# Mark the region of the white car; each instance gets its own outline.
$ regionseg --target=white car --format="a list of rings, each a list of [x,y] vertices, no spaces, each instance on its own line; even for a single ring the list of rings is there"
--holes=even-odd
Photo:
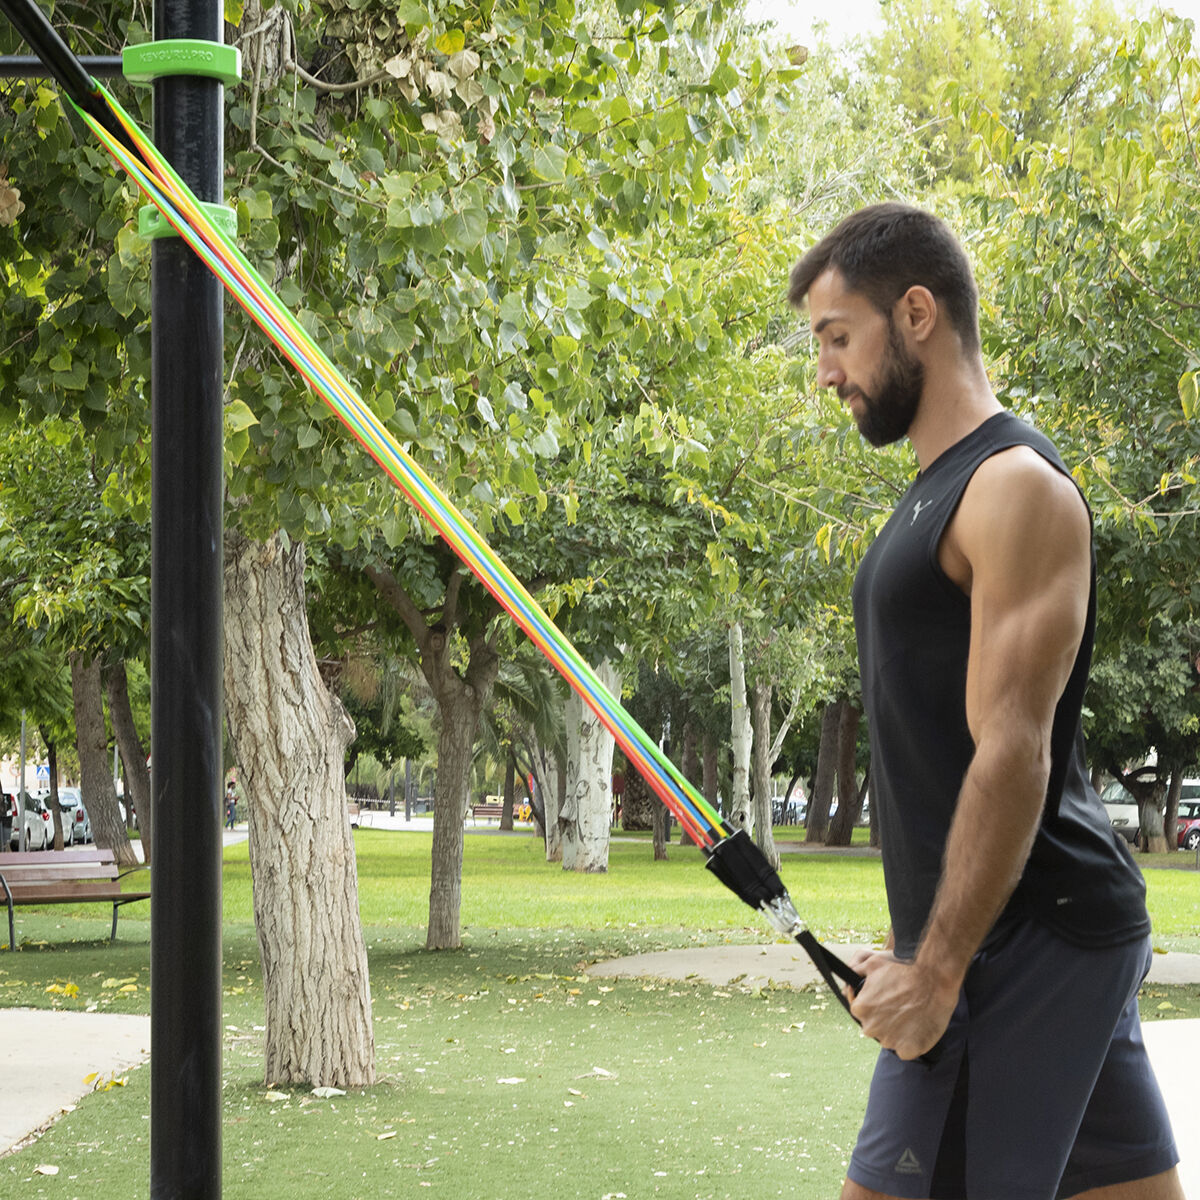
[[[81,790],[76,787],[59,787],[58,792],[60,809],[62,810],[64,845],[88,842],[92,840],[90,819],[82,802]]]
[[[1119,781],[1113,781],[1104,787],[1100,794],[1113,829],[1130,844],[1137,844],[1140,838],[1140,815],[1138,805],[1132,794],[1127,791]]]
[[[26,794],[25,803],[26,850],[52,849],[54,842],[54,831],[53,818],[45,804],[39,797]],[[12,800],[12,832],[10,840],[10,848],[15,851],[20,848],[20,831],[18,822],[19,798],[14,796]]]

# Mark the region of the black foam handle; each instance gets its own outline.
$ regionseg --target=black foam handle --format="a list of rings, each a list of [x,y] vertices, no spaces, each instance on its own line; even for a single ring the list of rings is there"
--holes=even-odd
[[[845,1010],[857,1024],[861,1024],[851,1011],[850,1002],[843,988],[838,986],[837,979],[841,979],[856,994],[866,979],[823,945],[807,930],[802,930],[796,936],[796,940],[806,951],[824,980]],[[944,1049],[941,1038],[931,1049],[919,1056],[918,1061],[932,1068],[940,1059]]]

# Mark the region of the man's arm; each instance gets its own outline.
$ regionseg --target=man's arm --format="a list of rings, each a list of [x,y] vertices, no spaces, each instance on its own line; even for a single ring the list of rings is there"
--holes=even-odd
[[[889,955],[876,955],[860,968],[868,978],[852,1008],[866,1032],[908,1059],[927,1051],[945,1031],[970,961],[1020,879],[1040,822],[1050,767],[1050,742],[1055,709],[1072,669],[1086,621],[1090,575],[1090,524],[1084,505],[1070,481],[1029,448],[1021,447],[993,456],[978,469],[942,542],[942,566],[971,599],[971,636],[966,688],[966,713],[976,751],[962,785],[948,841],[940,883],[915,961],[901,964]]]

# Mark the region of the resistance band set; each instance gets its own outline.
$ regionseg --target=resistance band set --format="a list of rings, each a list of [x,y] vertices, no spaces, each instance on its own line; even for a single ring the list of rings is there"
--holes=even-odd
[[[780,878],[745,831],[732,829],[638,725],[526,589],[432,479],[402,447],[278,298],[230,237],[110,93],[90,76],[31,0],[0,0],[1,8],[63,88],[81,118],[169,224],[207,266],[371,456],[587,704],[661,800],[706,854],[708,869],[750,906],[761,911],[774,929],[802,944],[846,1011],[850,1008],[836,978],[856,989],[863,979],[821,945],[804,926]]]

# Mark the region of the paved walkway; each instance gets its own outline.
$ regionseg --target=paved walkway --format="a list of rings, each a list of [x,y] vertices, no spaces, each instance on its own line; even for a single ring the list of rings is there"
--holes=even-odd
[[[0,1156],[21,1145],[77,1103],[94,1086],[83,1081],[95,1071],[102,1081],[148,1061],[150,1046],[150,1020],[146,1016],[19,1009],[0,1009],[0,1078],[5,1082],[0,1092]]]

